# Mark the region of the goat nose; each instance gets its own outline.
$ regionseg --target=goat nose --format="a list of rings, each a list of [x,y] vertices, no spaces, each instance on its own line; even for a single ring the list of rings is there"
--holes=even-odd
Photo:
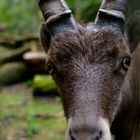
[[[79,118],[76,122],[73,118],[71,119],[69,119],[68,124],[66,136],[66,140],[111,140],[111,136],[110,129],[108,121],[105,121],[107,120],[101,118],[96,121],[92,120],[91,121],[87,120],[81,121]]]
[[[100,140],[102,137],[102,131],[98,131],[100,132],[95,133],[92,139],[90,140]]]
[[[102,136],[102,131],[94,131],[93,133],[89,132],[88,132],[86,129],[84,133],[84,131],[75,133],[72,133],[72,131],[70,131],[70,140],[101,140]]]

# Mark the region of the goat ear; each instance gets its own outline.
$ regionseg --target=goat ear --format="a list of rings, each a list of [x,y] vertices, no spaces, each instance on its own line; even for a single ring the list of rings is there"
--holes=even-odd
[[[49,32],[48,31],[47,27],[45,22],[41,24],[40,35],[40,39],[42,46],[46,52],[48,51],[50,44],[51,37]]]

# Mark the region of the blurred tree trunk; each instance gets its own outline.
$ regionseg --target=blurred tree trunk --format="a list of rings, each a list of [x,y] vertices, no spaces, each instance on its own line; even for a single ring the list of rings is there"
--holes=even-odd
[[[18,49],[16,49],[3,56],[0,57],[0,65],[5,63],[8,62],[15,61],[19,61],[23,59],[22,56],[25,52],[29,51],[31,49],[29,47],[25,46],[26,47],[22,47]]]
[[[0,34],[0,45],[5,46],[10,46],[11,49],[11,47],[15,48],[23,46],[23,44],[28,43],[26,42],[37,41],[39,40],[37,35],[33,35],[21,36],[14,36],[8,35]]]

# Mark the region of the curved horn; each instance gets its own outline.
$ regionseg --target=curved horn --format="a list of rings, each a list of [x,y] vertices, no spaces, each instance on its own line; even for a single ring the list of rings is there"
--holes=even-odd
[[[55,34],[53,33],[61,32],[69,28],[75,28],[76,23],[72,15],[71,9],[70,11],[67,5],[64,1],[65,0],[38,0],[38,3],[41,10],[45,19],[47,27],[50,33]]]
[[[99,10],[98,14],[97,15],[97,19],[96,17],[95,23],[101,25],[103,24],[104,26],[104,24],[109,25],[116,26],[122,29],[124,28],[124,25],[126,18],[128,6],[128,0],[103,0],[101,7]]]

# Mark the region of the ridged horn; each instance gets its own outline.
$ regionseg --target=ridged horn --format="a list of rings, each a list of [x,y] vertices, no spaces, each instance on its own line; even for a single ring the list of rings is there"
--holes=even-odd
[[[95,23],[101,25],[110,25],[118,27],[122,29],[123,30],[126,19],[126,17],[128,9],[128,0],[103,0],[102,4],[97,15],[97,18],[95,19]]]
[[[72,15],[71,9],[70,11],[67,5],[64,0],[38,0],[38,4],[42,12],[48,29],[51,34],[54,34],[59,32],[63,32],[63,31],[71,28],[75,28],[76,23],[73,16]]]

